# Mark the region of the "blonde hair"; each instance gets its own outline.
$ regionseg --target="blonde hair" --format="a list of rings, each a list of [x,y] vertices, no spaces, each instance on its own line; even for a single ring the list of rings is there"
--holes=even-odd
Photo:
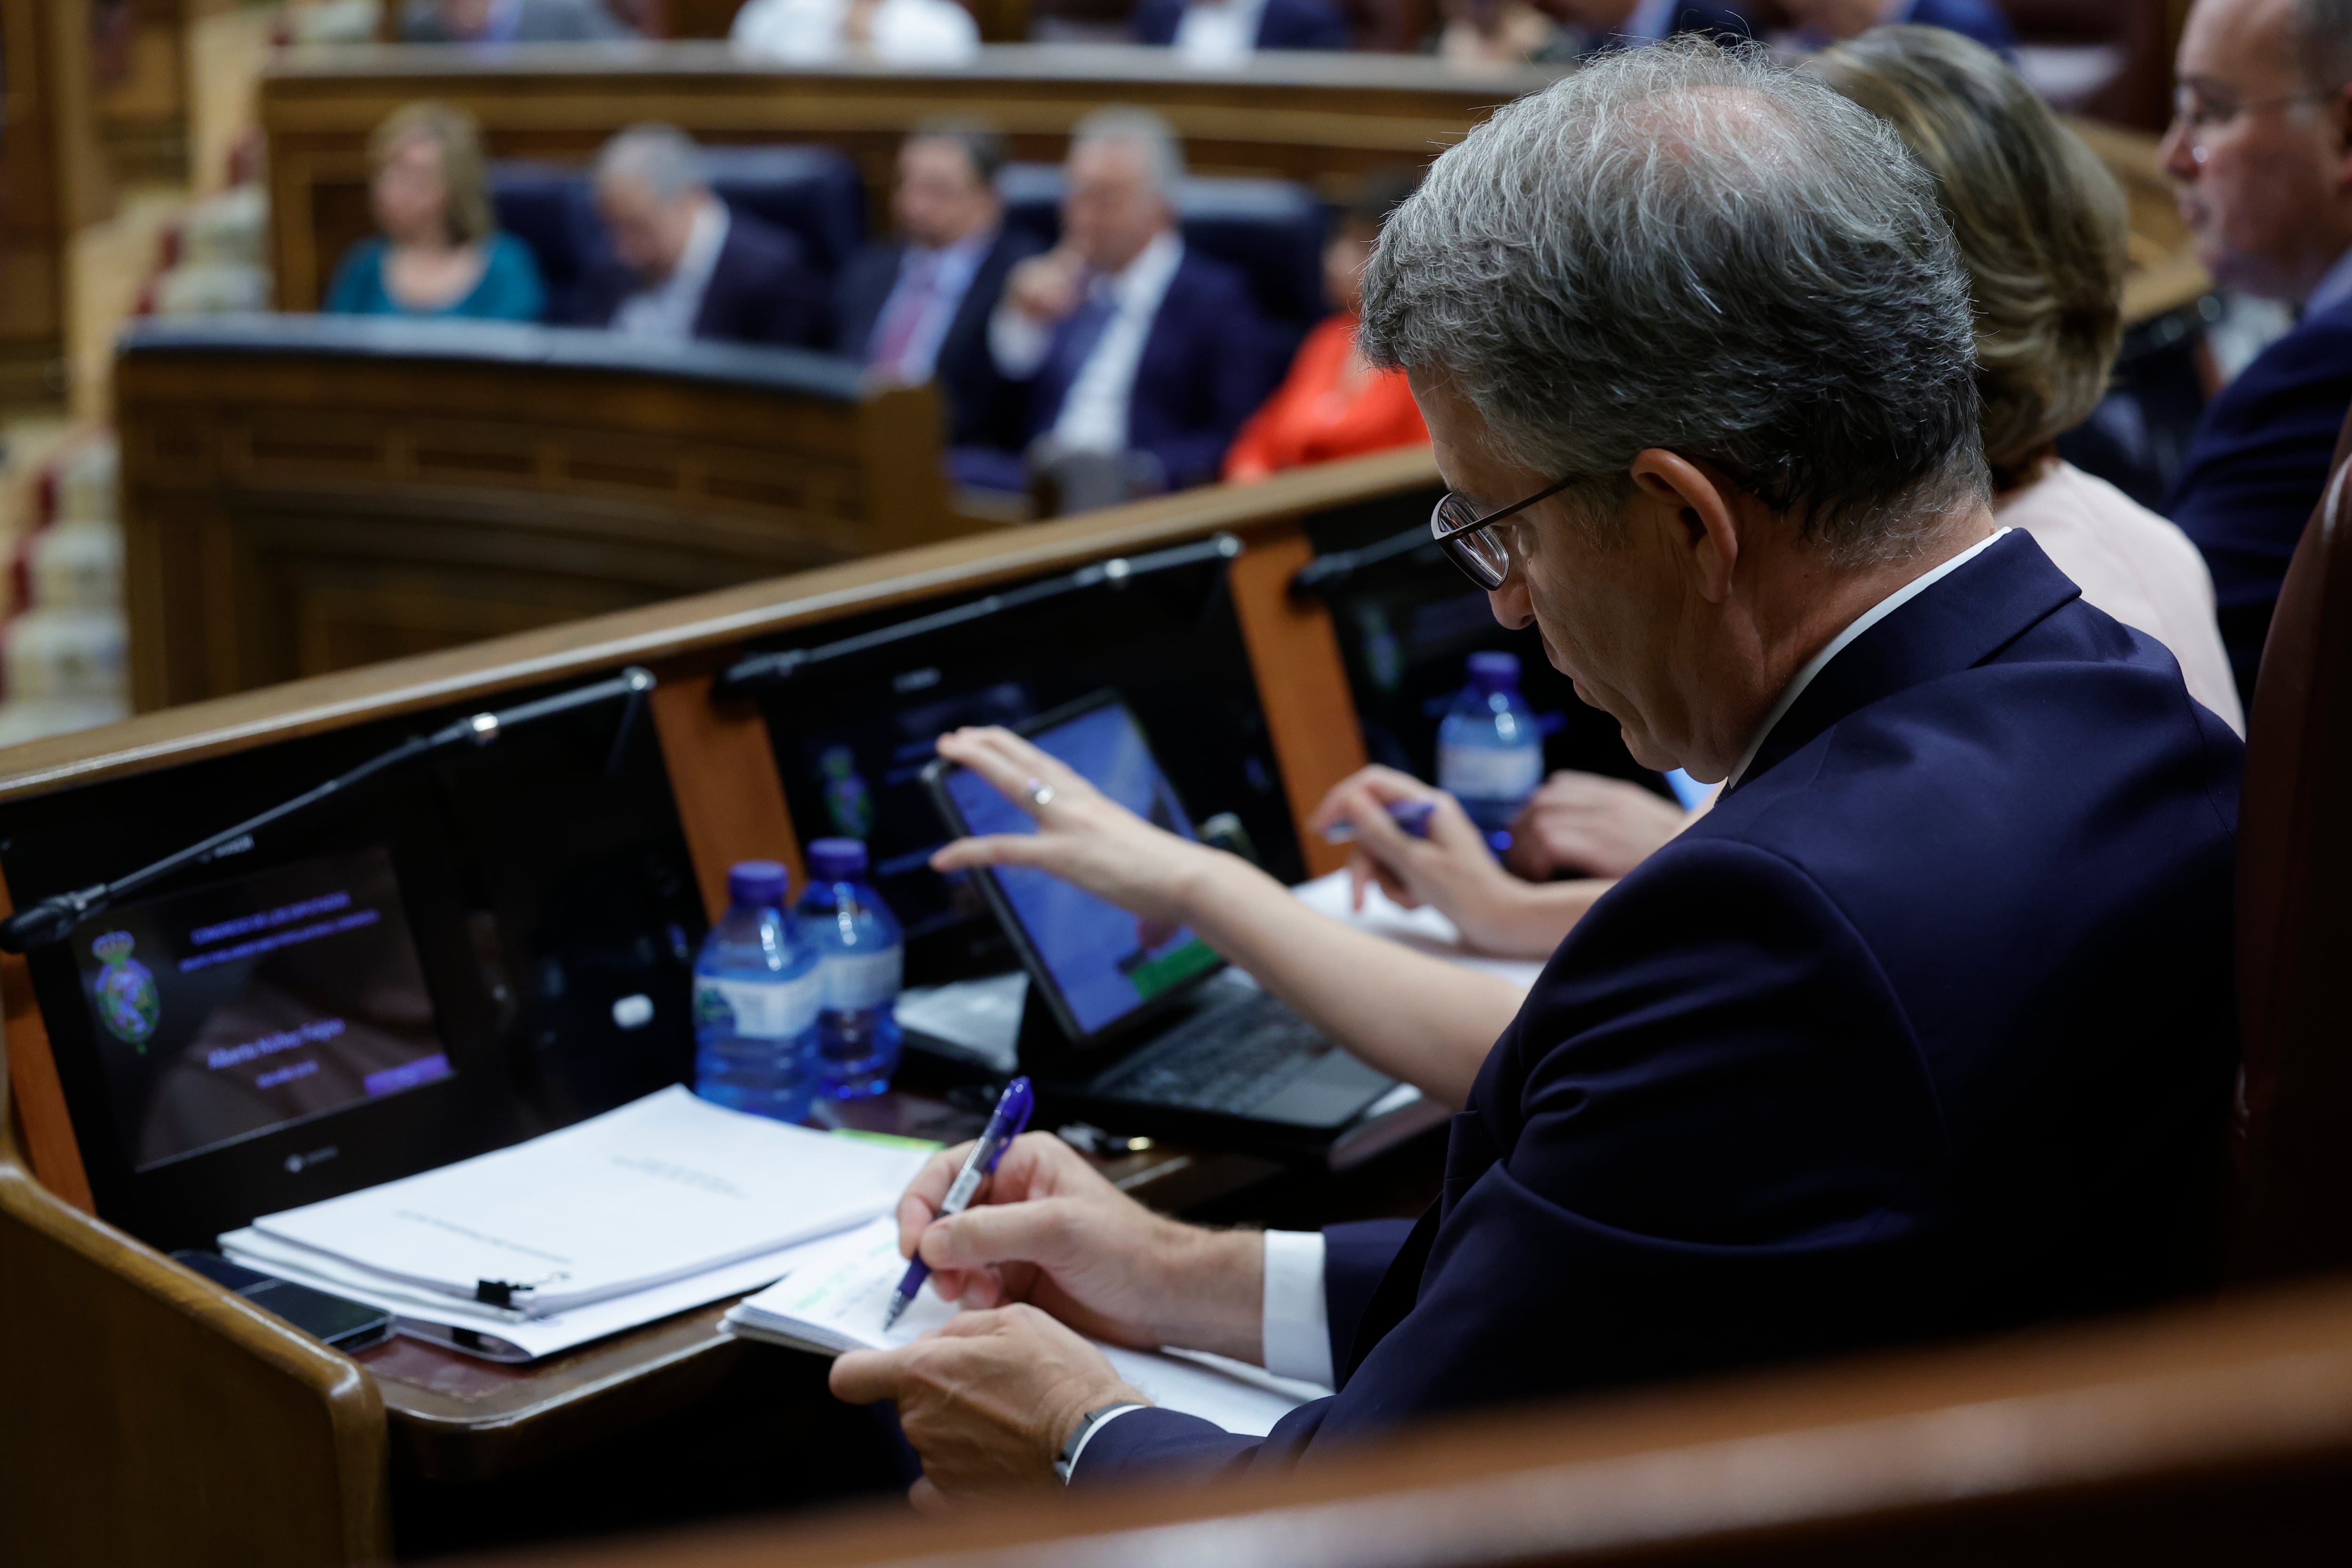
[[[378,173],[402,147],[418,139],[431,142],[438,152],[441,174],[447,192],[446,222],[452,244],[467,244],[488,237],[497,226],[488,189],[488,171],[477,122],[462,110],[435,101],[418,101],[397,108],[378,125],[369,140],[371,173]]]
[[[1983,446],[2000,489],[2022,482],[2054,437],[2084,420],[2104,395],[2122,335],[2121,294],[2126,262],[2128,212],[2117,184],[2094,154],[1995,53],[1957,34],[1933,27],[1902,26],[1879,27],[1823,52],[1809,67],[1834,89],[1887,121],[1937,182],[1939,203],[1954,231],[1972,288]]]

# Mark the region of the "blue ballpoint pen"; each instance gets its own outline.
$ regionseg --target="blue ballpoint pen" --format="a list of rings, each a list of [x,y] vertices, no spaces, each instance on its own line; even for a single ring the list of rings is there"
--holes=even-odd
[[[969,1205],[982,1181],[993,1171],[1004,1149],[1025,1128],[1034,1108],[1034,1094],[1027,1076],[1015,1077],[1005,1088],[981,1137],[971,1151],[939,1210],[940,1218],[960,1214]],[[883,1328],[890,1329],[913,1302],[930,1271],[919,1255],[910,1263],[887,1309]]]
[[[1434,801],[1423,799],[1405,802],[1391,802],[1387,805],[1388,814],[1400,828],[1410,836],[1420,838],[1427,838],[1430,820],[1434,809]],[[1352,842],[1356,836],[1352,823],[1342,820],[1323,830],[1321,837],[1328,843],[1336,845]]]

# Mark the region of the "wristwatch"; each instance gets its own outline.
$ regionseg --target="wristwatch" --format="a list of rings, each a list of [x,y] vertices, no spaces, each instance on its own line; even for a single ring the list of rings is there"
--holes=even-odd
[[[1130,1410],[1149,1407],[1139,1402],[1126,1401],[1107,1405],[1087,1412],[1069,1436],[1054,1465],[1055,1476],[1066,1486],[1069,1484],[1074,1468],[1091,1436],[1103,1423],[1114,1415]]]

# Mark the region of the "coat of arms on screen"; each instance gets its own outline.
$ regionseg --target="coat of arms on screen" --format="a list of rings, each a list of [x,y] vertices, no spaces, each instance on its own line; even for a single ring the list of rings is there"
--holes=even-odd
[[[110,1033],[142,1052],[160,1020],[160,997],[151,971],[131,957],[135,939],[128,932],[117,931],[101,935],[93,942],[92,950],[104,965],[94,985],[95,998],[100,1020]]]

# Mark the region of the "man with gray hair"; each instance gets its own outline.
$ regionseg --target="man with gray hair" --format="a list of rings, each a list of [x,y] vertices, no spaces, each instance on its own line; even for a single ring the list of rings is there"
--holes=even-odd
[[[900,1239],[963,1311],[935,1337],[835,1363],[837,1395],[889,1399],[940,1491],[1041,1478],[1050,1461],[1084,1484],[1180,1465],[1196,1476],[1279,1465],[1431,1415],[2147,1302],[2199,1279],[2233,1053],[2230,905],[2239,742],[2190,698],[2168,653],[2087,605],[2028,535],[1997,527],[1978,436],[1969,294],[1928,177],[1876,116],[1757,55],[1674,42],[1616,56],[1495,113],[1392,216],[1365,278],[1365,352],[1408,373],[1449,485],[1432,528],[1506,625],[1538,626],[1550,660],[1618,721],[1643,763],[1729,784],[1716,809],[1626,878],[1578,923],[1461,1095],[1440,1200],[1421,1220],[1257,1234],[1188,1227],[1141,1210],[1049,1136],[1015,1141],[978,1206],[939,1217],[961,1150],[933,1159],[901,1200]],[[1288,997],[1298,963],[1360,968],[1371,938],[1315,916],[1246,862],[1150,827],[1018,736],[963,731],[939,743],[1036,816],[1036,831],[950,844],[933,864],[1034,866],[1197,933]],[[1118,1343],[1207,1349],[1337,1388],[1254,1438],[1149,1404],[1070,1325]],[[1320,1009],[1339,1038],[1440,1017],[1452,1002],[1370,986]],[[1352,826],[1394,852],[1402,833],[1378,812]]]
[[[2221,625],[2249,714],[2261,656],[2285,568],[2324,488],[2338,431],[2352,403],[2352,0],[2198,0],[2187,21],[2178,53],[2176,111],[2162,153],[2202,259],[2222,285],[2296,306],[2302,320],[2249,364],[2207,408],[2163,510],[2201,548],[2214,580]]]
[[[1189,249],[1177,228],[1175,200],[1185,172],[1181,147],[1165,121],[1143,109],[1109,108],[1091,113],[1076,127],[1067,160],[1061,243],[1014,268],[989,331],[995,367],[1027,396],[1027,455],[968,448],[954,455],[959,478],[979,488],[1022,490],[1041,472],[1066,512],[1215,480],[1223,455],[1244,422],[1271,389],[1276,373],[1250,287],[1240,273]]]
[[[602,149],[594,172],[595,201],[611,248],[585,270],[571,316],[577,324],[609,327],[627,336],[673,343],[705,339],[796,347],[819,347],[826,334],[826,289],[807,266],[798,238],[746,213],[735,212],[709,187],[699,148],[685,133],[665,124],[643,124],[621,132]]]

